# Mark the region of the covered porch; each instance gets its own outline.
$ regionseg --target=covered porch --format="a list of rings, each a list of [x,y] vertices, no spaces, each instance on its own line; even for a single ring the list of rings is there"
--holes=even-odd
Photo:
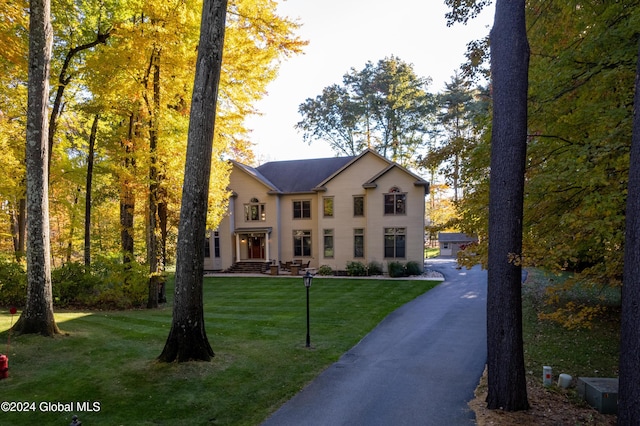
[[[261,228],[236,228],[234,232],[235,244],[235,262],[269,262],[271,258],[270,237],[272,230],[271,226]]]

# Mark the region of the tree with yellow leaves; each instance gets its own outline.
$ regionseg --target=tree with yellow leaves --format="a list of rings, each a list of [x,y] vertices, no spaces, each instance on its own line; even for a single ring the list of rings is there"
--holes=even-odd
[[[196,0],[155,3],[132,1],[86,1],[66,0],[53,5],[54,35],[52,61],[52,86],[63,91],[56,113],[51,160],[49,197],[52,203],[52,221],[54,225],[52,257],[54,264],[90,258],[80,248],[85,247],[111,257],[115,254],[113,242],[120,240],[120,255],[125,261],[146,260],[152,271],[161,271],[162,265],[170,260],[174,252],[184,166],[184,157],[193,75],[198,44],[200,2]],[[244,121],[247,116],[258,113],[253,105],[266,93],[266,86],[275,76],[281,60],[300,51],[305,43],[294,34],[299,24],[276,13],[277,2],[269,0],[234,0],[229,2],[224,61],[220,78],[218,119],[215,132],[209,203],[208,226],[215,227],[226,210],[227,158],[251,158],[250,146]],[[14,216],[13,229],[19,229],[19,199],[24,190],[21,153],[24,149],[11,134],[24,133],[23,116],[26,94],[20,95],[21,83],[26,81],[26,42],[24,7],[3,8],[3,14],[18,13],[0,24],[0,42],[11,48],[3,49],[0,66],[9,70],[9,64],[21,58],[25,65],[0,75],[1,143],[10,147],[1,154],[8,157],[5,165],[15,164],[15,173],[0,186],[0,196],[9,215],[3,216],[5,229],[10,229],[8,218]],[[92,190],[99,191],[98,197],[83,194],[90,133],[96,150],[94,176],[100,184]],[[82,227],[83,207],[87,198],[92,200],[87,214],[96,217],[89,230],[101,244],[100,249],[73,229]],[[101,116],[95,133],[88,131],[97,113]],[[159,236],[159,247],[153,248],[152,236]],[[20,237],[16,234],[14,251],[18,251]],[[4,238],[3,247],[9,248],[9,238]]]

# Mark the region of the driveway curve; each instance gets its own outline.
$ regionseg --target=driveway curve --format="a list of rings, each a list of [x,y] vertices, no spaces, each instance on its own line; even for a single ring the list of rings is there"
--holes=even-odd
[[[475,425],[475,417],[467,405],[483,371],[486,360],[486,312],[487,274],[478,266],[471,269],[458,269],[454,259],[433,259],[428,261],[428,268],[442,273],[446,279],[443,283],[394,311],[356,345],[265,421],[264,426],[306,425],[311,426],[442,425]]]

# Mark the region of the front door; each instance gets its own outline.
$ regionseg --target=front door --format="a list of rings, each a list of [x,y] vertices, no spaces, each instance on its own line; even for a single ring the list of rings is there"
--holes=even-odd
[[[264,241],[263,237],[257,237],[253,236],[248,238],[249,246],[249,259],[264,259],[264,250],[263,241]]]

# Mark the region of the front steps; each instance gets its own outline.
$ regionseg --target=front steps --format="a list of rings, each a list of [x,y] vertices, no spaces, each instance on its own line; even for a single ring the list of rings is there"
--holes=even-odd
[[[270,262],[256,262],[242,261],[234,263],[231,267],[224,271],[226,273],[251,274],[263,274],[269,271]]]

